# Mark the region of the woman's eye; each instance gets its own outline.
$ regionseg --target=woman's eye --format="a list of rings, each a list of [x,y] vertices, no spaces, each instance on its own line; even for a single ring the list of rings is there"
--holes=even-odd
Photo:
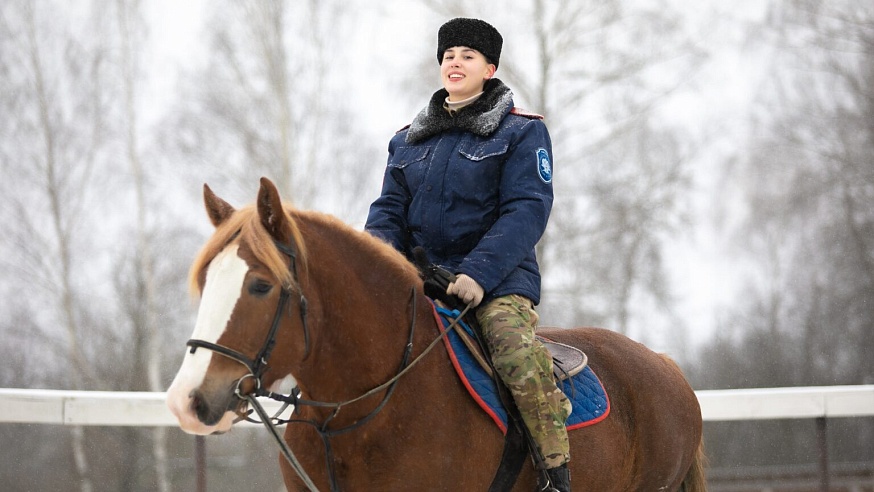
[[[249,288],[249,294],[257,296],[262,296],[270,292],[272,288],[271,284],[265,281],[260,281],[260,280],[252,283]]]

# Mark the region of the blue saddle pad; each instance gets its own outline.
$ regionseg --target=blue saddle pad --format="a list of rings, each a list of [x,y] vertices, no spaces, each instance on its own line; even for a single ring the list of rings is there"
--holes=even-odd
[[[473,357],[469,349],[453,328],[444,339],[444,344],[454,367],[466,388],[474,399],[505,434],[507,426],[507,412],[500,400],[495,382]],[[609,399],[603,386],[593,370],[587,366],[577,374],[560,382],[559,386],[572,403],[573,411],[566,423],[567,429],[572,430],[596,424],[608,416],[610,409]],[[460,315],[459,311],[446,309],[435,305],[435,316],[445,329]],[[472,334],[471,328],[463,321],[459,323],[465,331]]]

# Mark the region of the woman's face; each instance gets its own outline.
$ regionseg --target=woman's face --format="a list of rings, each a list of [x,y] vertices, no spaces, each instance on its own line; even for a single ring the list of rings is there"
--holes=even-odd
[[[482,92],[484,83],[494,75],[496,68],[493,64],[490,64],[484,55],[474,49],[460,46],[447,49],[444,53],[441,65],[441,77],[444,88],[449,92],[449,101],[458,101],[466,99]]]

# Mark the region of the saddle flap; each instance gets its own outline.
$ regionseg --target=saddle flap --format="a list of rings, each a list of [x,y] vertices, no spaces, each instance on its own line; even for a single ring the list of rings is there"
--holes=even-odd
[[[554,368],[553,369],[556,379],[560,381],[572,377],[582,371],[587,365],[587,356],[583,351],[575,347],[560,343],[539,336],[537,337],[549,351],[552,356]]]

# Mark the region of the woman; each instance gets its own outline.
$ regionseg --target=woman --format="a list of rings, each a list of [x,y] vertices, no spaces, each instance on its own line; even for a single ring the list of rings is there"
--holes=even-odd
[[[513,395],[525,423],[537,445],[553,488],[569,491],[567,433],[564,425],[572,406],[553,380],[551,354],[533,337],[538,318],[533,306],[540,302],[540,276],[534,249],[545,229],[553,201],[551,140],[541,116],[515,110],[510,89],[494,76],[499,64],[503,39],[496,29],[482,20],[458,18],[445,23],[439,30],[437,55],[443,88],[438,90],[410,126],[397,133],[389,144],[389,156],[381,196],[372,204],[365,229],[411,257],[413,247],[421,246],[429,253],[429,260],[458,275],[447,291],[477,309],[476,313],[498,373]]]

